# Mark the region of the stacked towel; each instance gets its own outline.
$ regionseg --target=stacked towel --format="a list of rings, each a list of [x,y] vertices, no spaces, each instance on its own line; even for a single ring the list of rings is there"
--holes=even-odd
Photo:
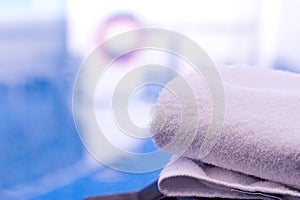
[[[218,69],[222,79],[225,92],[225,121],[217,143],[206,157],[199,157],[201,147],[211,122],[212,114],[212,105],[210,93],[203,80],[198,74],[190,74],[186,76],[186,80],[196,94],[197,108],[194,103],[189,106],[190,96],[178,100],[173,92],[181,88],[181,82],[173,79],[161,93],[158,100],[158,105],[163,109],[158,109],[151,125],[151,130],[154,135],[153,139],[157,146],[174,154],[186,150],[180,158],[173,161],[162,171],[159,182],[160,190],[167,195],[176,196],[221,197],[227,198],[258,199],[300,199],[300,75],[268,69],[262,69],[247,67],[224,67]],[[197,109],[199,122],[196,130],[189,130],[189,126],[183,126],[186,122],[182,117],[182,105],[185,105],[190,114],[197,113],[192,111]],[[193,136],[191,145],[187,146],[181,144],[188,144],[191,139]],[[196,135],[191,134],[195,131]]]

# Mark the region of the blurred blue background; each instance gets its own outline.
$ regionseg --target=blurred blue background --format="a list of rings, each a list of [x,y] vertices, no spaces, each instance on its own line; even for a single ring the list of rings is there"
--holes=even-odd
[[[272,68],[296,72],[300,72],[300,26],[298,22],[299,16],[300,2],[296,0],[247,0],[243,1],[235,0],[223,1],[219,0],[205,1],[188,0],[175,3],[171,0],[146,2],[134,0],[126,1],[118,1],[114,0],[107,2],[91,0],[14,0],[8,1],[0,0],[0,198],[5,199],[79,199],[88,196],[138,190],[158,178],[159,170],[150,173],[140,174],[121,173],[104,166],[93,159],[86,151],[80,141],[73,121],[71,103],[73,83],[77,72],[83,60],[95,47],[106,39],[123,31],[144,27],[166,28],[177,31],[193,39],[203,47],[216,64],[221,65],[233,64]],[[113,86],[109,83],[117,79],[133,65],[145,64],[153,60],[185,72],[184,64],[174,56],[151,53],[136,55],[116,63],[111,72],[107,74],[106,82],[101,90],[100,102],[110,95]],[[153,151],[154,147],[151,141],[138,142],[127,139],[112,138],[120,146],[141,152]],[[141,98],[147,99],[154,103],[160,88],[153,87],[144,90]],[[118,52],[112,47],[105,50],[108,57]],[[160,77],[166,82],[173,77],[169,74],[164,74]],[[150,79],[155,73],[149,71],[142,79]],[[109,122],[106,128],[115,131],[115,126]],[[133,113],[138,119],[143,113]],[[98,112],[99,119],[104,116],[103,112]],[[172,47],[176,48],[175,40]]]

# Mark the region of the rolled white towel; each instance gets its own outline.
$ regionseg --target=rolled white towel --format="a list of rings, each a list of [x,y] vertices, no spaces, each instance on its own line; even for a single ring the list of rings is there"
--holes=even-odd
[[[223,67],[218,69],[223,82],[225,97],[225,118],[223,127],[218,141],[208,155],[201,159],[201,162],[211,164],[218,167],[280,183],[300,190],[300,75],[276,70],[247,67]],[[168,88],[163,89],[158,100],[158,106],[163,109],[158,109],[151,125],[151,132],[157,135],[153,136],[154,141],[158,147],[163,148],[167,146],[166,150],[175,154],[187,148],[187,151],[181,156],[199,160],[199,151],[211,122],[212,112],[212,103],[210,94],[203,79],[196,74],[188,74],[185,79],[195,93],[198,106],[188,103],[191,101],[189,95],[178,100],[172,91],[179,91],[182,82],[175,79],[167,84]],[[188,120],[182,119],[182,104],[188,115],[194,115],[197,108],[199,122],[196,126],[196,134],[190,146],[186,146],[193,135],[193,130],[189,130],[190,124],[182,127]]]

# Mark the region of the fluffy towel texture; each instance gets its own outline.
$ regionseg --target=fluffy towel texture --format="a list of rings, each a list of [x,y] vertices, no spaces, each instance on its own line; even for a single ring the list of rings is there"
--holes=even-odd
[[[186,196],[214,198],[218,197],[221,198],[244,199],[257,199],[278,200],[282,199],[287,200],[295,200],[300,199],[300,193],[297,189],[290,188],[282,184],[266,180],[225,169],[197,161],[185,157],[181,157],[175,161],[169,164],[161,173],[158,184],[161,192],[169,196],[186,197]]]
[[[226,67],[218,69],[222,78],[225,91],[225,107],[226,111],[224,125],[218,142],[207,156],[200,161],[219,167],[214,169],[232,170],[231,174],[236,178],[236,184],[244,187],[235,187],[241,190],[252,191],[250,182],[244,186],[242,182],[246,179],[246,175],[253,176],[266,180],[273,181],[274,183],[269,182],[261,187],[252,186],[256,192],[294,195],[299,194],[300,184],[300,75],[268,69],[262,69],[246,67]],[[161,148],[173,141],[166,150],[174,153],[187,148],[183,156],[197,160],[200,148],[208,129],[212,115],[211,98],[203,80],[197,74],[190,74],[185,78],[195,92],[198,104],[198,108],[188,106],[189,97],[181,99],[179,103],[174,94],[167,89],[162,90],[157,104],[164,109],[158,109],[151,125],[151,131],[156,134],[153,138],[157,146]],[[182,157],[174,166],[178,170],[169,170],[168,166],[162,173],[160,182],[162,191],[168,194],[167,184],[163,184],[167,178],[182,174],[191,181],[195,175],[195,180],[205,180],[216,187],[221,186],[220,193],[225,187],[234,188],[228,180],[218,184],[218,177],[201,174],[204,165],[198,165],[196,172],[192,169],[195,163]],[[183,145],[189,137],[189,133],[194,132],[187,127],[183,132],[181,126],[181,105],[186,105],[191,115],[194,109],[198,109],[200,122],[196,131],[196,137],[188,148]],[[189,193],[200,197],[202,193],[200,186],[190,190],[186,188]],[[176,79],[167,84],[169,88],[176,90],[181,87]],[[235,191],[233,195],[241,196],[240,192]],[[191,163],[184,167],[186,162]],[[225,175],[229,171],[223,171]],[[183,177],[180,181],[186,180]],[[279,184],[287,185],[285,187]]]

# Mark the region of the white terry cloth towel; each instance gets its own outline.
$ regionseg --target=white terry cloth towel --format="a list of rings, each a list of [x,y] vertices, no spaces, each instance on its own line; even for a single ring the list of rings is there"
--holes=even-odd
[[[252,176],[218,167],[185,157],[180,157],[166,166],[161,173],[158,183],[159,189],[161,192],[168,196],[181,197],[197,197],[216,198],[239,199],[248,199],[285,200],[293,200],[300,199],[300,191],[279,183],[262,179]]]
[[[288,72],[284,72],[275,70],[250,67],[238,67],[223,67],[218,69],[223,82],[225,94],[225,119],[221,133],[217,143],[206,157],[201,158],[201,162],[243,174],[283,184],[296,190],[300,190],[300,75]],[[163,109],[157,109],[151,125],[151,130],[155,144],[161,148],[175,154],[186,149],[185,153],[181,156],[199,160],[199,152],[211,121],[212,113],[212,106],[211,97],[204,81],[196,73],[185,76],[186,80],[196,94],[197,106],[190,104],[190,97],[187,96],[178,100],[172,91],[180,91],[181,82],[176,79],[167,84],[159,96],[157,105]],[[197,108],[199,113],[199,122],[196,126],[196,134],[190,146],[186,145],[193,135],[189,124],[184,126],[180,123],[185,123],[189,121],[181,118],[181,110],[182,104],[189,115],[193,116]]]

